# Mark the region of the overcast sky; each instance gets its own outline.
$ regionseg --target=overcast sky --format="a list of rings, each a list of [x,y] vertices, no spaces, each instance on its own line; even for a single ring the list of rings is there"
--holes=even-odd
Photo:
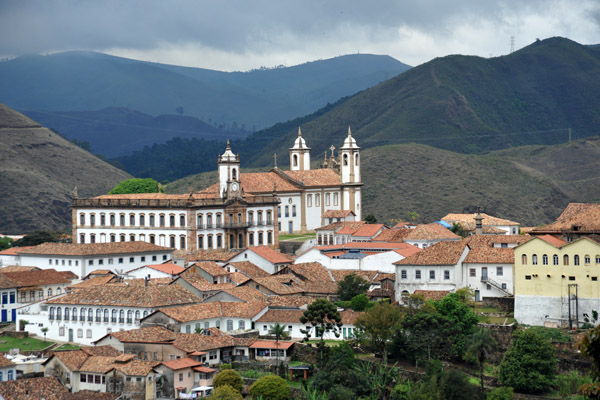
[[[564,36],[583,44],[600,43],[600,0],[509,0],[503,1],[481,0],[374,0],[293,0],[218,0],[214,1],[168,0],[52,0],[0,0],[0,58],[15,56],[27,53],[46,53],[70,50],[92,50],[142,60],[230,71],[282,65],[290,66],[309,61],[354,53],[386,54],[413,66],[450,54],[466,54],[487,57],[507,54],[510,50],[510,39],[513,35],[516,50],[540,38]]]

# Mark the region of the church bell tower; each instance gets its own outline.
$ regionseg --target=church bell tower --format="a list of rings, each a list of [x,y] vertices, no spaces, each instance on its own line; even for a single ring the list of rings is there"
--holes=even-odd
[[[310,170],[310,149],[307,145],[301,133],[301,129],[299,127],[298,132],[298,136],[294,143],[293,147],[289,149],[290,151],[290,171],[297,171]]]
[[[228,190],[240,191],[240,163],[239,159],[231,150],[230,143],[228,139],[226,149],[224,153],[218,157],[219,190],[219,194],[221,198],[227,197]]]

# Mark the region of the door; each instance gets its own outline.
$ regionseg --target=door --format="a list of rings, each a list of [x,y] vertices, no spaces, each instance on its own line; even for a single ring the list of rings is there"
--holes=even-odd
[[[11,314],[12,319],[10,319],[14,322],[16,322],[16,309],[13,309],[11,313]]]
[[[7,310],[2,310],[1,313],[1,320],[2,322],[6,322],[7,320]]]
[[[483,281],[487,281],[488,279],[488,274],[487,274],[488,272],[487,267],[482,267],[482,275],[481,280]]]
[[[481,301],[480,296],[480,292],[479,290],[475,290],[475,301],[477,302]]]
[[[68,334],[68,338],[69,342],[73,342],[73,329],[69,329]]]
[[[291,221],[289,221],[289,234],[292,234],[293,232],[293,222]]]

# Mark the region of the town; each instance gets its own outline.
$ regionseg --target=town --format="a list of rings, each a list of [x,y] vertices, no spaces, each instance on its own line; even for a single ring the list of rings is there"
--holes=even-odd
[[[208,188],[183,194],[146,193],[104,195],[80,199],[75,188],[72,200],[72,240],[11,247],[0,252],[1,318],[6,327],[3,336],[49,344],[36,351],[11,350],[1,358],[0,381],[33,382],[10,390],[66,392],[92,399],[130,399],[192,398],[210,396],[225,375],[274,370],[290,382],[307,380],[324,368],[322,348],[335,349],[342,342],[387,363],[388,357],[411,361],[414,375],[436,359],[456,362],[468,353],[469,337],[482,328],[484,337],[507,348],[513,332],[520,332],[522,326],[578,332],[596,325],[600,306],[598,279],[600,268],[600,203],[570,203],[552,224],[532,227],[485,213],[450,213],[431,223],[417,222],[414,213],[392,225],[377,222],[362,214],[360,149],[349,128],[337,153],[312,170],[310,150],[300,130],[289,152],[290,170],[280,170],[276,164],[267,172],[242,173],[239,159],[229,143],[217,160],[218,182]],[[464,333],[423,320],[425,332],[410,319],[455,301],[468,307],[440,313],[447,319],[457,310],[469,313],[457,316]],[[500,383],[486,381],[482,371],[481,385],[519,388],[502,369]],[[378,398],[392,398],[403,382],[395,376],[396,387],[379,389]],[[416,343],[416,334],[460,336],[459,340],[435,337]],[[239,378],[239,390],[256,398],[255,385],[250,386]],[[283,398],[293,397],[290,387],[284,380]],[[340,388],[356,397],[360,389]],[[523,387],[523,392],[545,392],[537,388]],[[391,321],[381,315],[386,312],[397,316]],[[585,369],[592,365],[576,359]]]

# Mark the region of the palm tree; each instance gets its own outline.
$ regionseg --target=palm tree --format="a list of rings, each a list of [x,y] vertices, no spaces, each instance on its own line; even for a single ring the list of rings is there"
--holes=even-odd
[[[477,359],[480,369],[481,394],[483,397],[485,393],[484,384],[484,363],[488,356],[496,350],[498,346],[496,340],[492,337],[487,329],[483,327],[478,327],[467,339],[466,348],[467,346],[467,355],[472,355]]]
[[[286,331],[285,332],[285,327],[278,322],[276,322],[276,324],[270,327],[269,334],[275,336],[276,340],[276,344],[277,358],[278,370],[279,368],[279,350],[278,352],[279,341],[282,337],[286,337],[288,335]]]

